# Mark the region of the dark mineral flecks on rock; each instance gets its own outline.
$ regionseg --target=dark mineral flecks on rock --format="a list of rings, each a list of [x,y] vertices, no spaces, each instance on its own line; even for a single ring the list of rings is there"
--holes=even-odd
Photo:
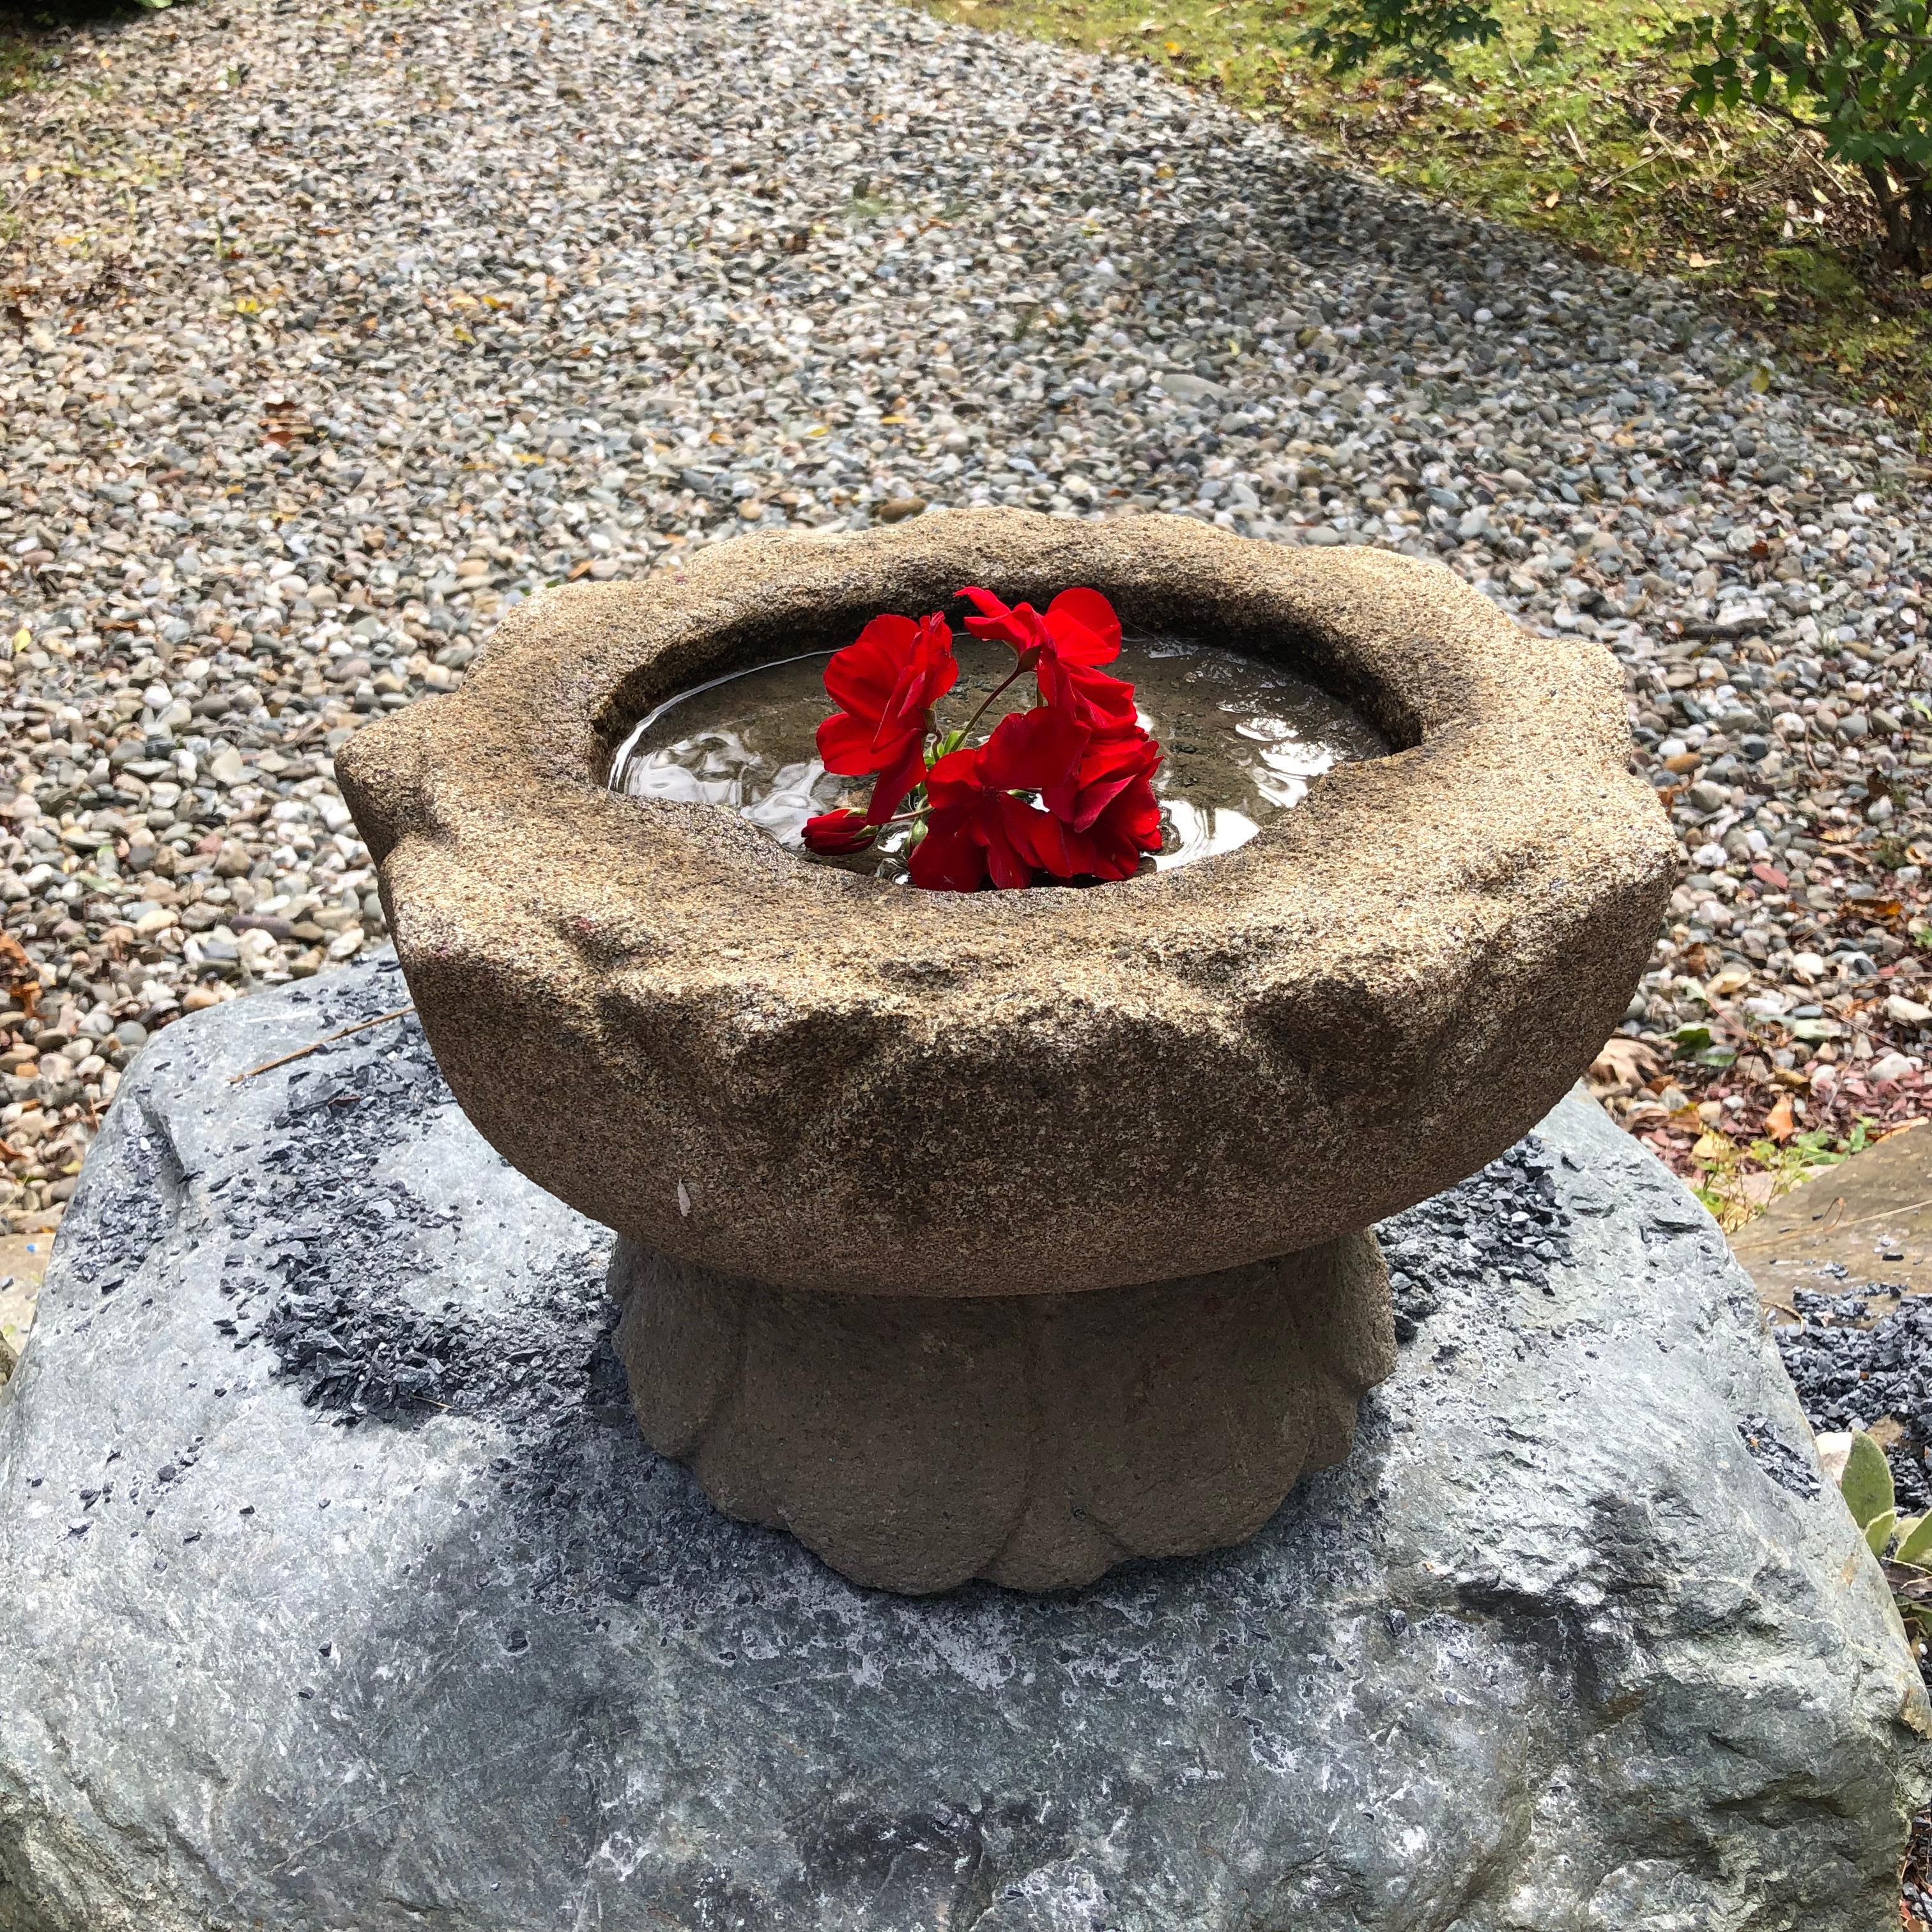
[[[1409,1342],[1436,1307],[1426,1269],[1411,1265],[1412,1246],[1424,1230],[1430,1244],[1452,1243],[1477,1270],[1494,1270],[1504,1285],[1528,1285],[1550,1294],[1551,1268],[1570,1258],[1568,1213],[1561,1204],[1556,1178],[1558,1161],[1534,1132],[1464,1182],[1378,1229],[1390,1273],[1398,1340]]]

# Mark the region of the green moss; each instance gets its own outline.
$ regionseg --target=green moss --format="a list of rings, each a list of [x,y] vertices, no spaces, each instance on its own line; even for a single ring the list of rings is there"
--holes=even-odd
[[[1932,291],[1876,266],[1875,227],[1856,177],[1824,161],[1814,140],[1748,110],[1705,119],[1678,111],[1689,67],[1676,40],[1696,1],[1498,0],[1505,34],[1495,46],[1460,52],[1454,83],[1328,76],[1298,46],[1320,9],[1318,0],[915,0],[940,17],[1149,58],[1247,112],[1278,119],[1357,167],[1556,238],[1589,257],[1686,278],[1758,336],[1764,353],[1804,364],[1922,428],[1932,421]]]
[[[1768,249],[1765,258],[1767,264],[1784,273],[1793,286],[1814,300],[1841,305],[1852,304],[1862,298],[1863,287],[1857,275],[1838,257],[1810,247],[1795,247]]]

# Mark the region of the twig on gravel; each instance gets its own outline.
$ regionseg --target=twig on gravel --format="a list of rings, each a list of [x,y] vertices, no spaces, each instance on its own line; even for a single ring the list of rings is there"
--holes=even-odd
[[[307,1046],[232,1076],[231,1084],[236,1084],[306,1057],[334,1042],[359,1032],[405,1016],[416,1010],[412,1004],[341,1029]]]

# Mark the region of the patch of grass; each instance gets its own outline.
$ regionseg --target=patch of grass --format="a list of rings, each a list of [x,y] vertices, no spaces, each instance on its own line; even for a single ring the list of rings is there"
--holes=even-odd
[[[1789,362],[1802,364],[1919,430],[1932,430],[1932,288],[1880,266],[1876,224],[1857,176],[1825,160],[1816,139],[1747,110],[1704,118],[1678,111],[1690,67],[1673,40],[1696,0],[1639,0],[1619,8],[1598,0],[1500,0],[1504,35],[1492,46],[1459,52],[1454,82],[1328,76],[1298,44],[1322,9],[1315,0],[914,0],[940,17],[1146,58],[1251,112],[1277,118],[1355,167],[1556,238],[1589,258],[1684,276]]]

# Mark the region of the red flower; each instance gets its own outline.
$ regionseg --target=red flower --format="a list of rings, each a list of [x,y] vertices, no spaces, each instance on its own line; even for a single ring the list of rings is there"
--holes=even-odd
[[[958,673],[950,628],[937,612],[915,621],[903,616],[885,615],[872,620],[854,643],[834,654],[824,674],[826,690],[842,709],[818,728],[817,745],[827,771],[844,776],[878,775],[864,819],[872,825],[884,824],[926,774],[924,742],[931,728],[931,707],[954,685]]]
[[[808,850],[824,856],[841,856],[855,853],[872,846],[878,836],[878,828],[861,813],[848,808],[841,808],[808,818],[802,829],[803,841]]]
[[[961,592],[982,614],[965,620],[967,628],[976,636],[1006,641],[1035,670],[1041,698],[1048,704],[1062,708],[1089,729],[1109,730],[1132,724],[1136,717],[1131,685],[1094,668],[1118,657],[1121,645],[1121,628],[1117,614],[1105,596],[1087,587],[1067,590],[1055,597],[1043,614],[1025,603],[1010,608],[983,588],[968,587]]]
[[[1127,879],[1139,869],[1142,853],[1160,850],[1160,804],[1154,793],[1154,773],[1160,764],[1160,746],[1137,724],[1127,730],[1100,734],[1088,739],[1074,772],[1061,784],[1048,787],[1042,798],[1047,810],[1067,826],[1084,859],[1080,870],[1103,879]]]
[[[1065,879],[1085,868],[1084,845],[1060,819],[1011,794],[1018,790],[1044,790],[1068,784],[1076,772],[1087,736],[1064,710],[1045,706],[1004,718],[983,746],[953,752],[932,766],[926,780],[932,808],[926,836],[914,847],[908,864],[914,884],[929,889],[972,892],[990,878],[998,888],[1009,890],[1029,886],[1036,871]]]

